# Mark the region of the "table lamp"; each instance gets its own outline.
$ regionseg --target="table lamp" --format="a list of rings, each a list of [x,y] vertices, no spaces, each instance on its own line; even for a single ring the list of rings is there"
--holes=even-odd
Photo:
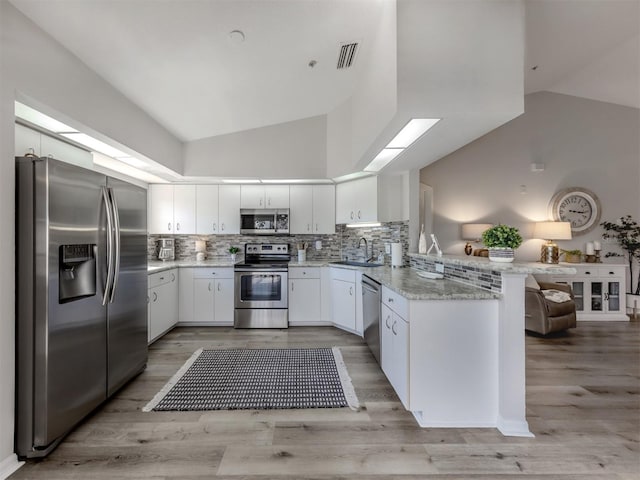
[[[546,239],[547,243],[543,244],[541,248],[541,252],[540,263],[556,264],[559,263],[559,250],[557,245],[552,241],[557,240],[569,240],[572,238],[571,231],[571,226],[570,222],[561,222],[547,221],[545,222],[537,222],[534,227],[534,238]]]
[[[467,224],[462,224],[462,239],[467,241],[466,245],[464,250],[467,255],[471,254],[473,250],[472,246],[470,242],[480,242],[482,238],[482,233],[493,226],[492,224],[478,224],[471,223]]]

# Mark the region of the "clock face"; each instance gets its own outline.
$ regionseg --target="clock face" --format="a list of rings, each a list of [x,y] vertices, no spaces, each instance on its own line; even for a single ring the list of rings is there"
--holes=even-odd
[[[559,192],[554,195],[550,204],[551,214],[556,221],[562,221],[571,223],[571,229],[573,234],[580,234],[585,233],[597,226],[600,216],[600,205],[596,195],[586,189],[576,188],[570,188]]]

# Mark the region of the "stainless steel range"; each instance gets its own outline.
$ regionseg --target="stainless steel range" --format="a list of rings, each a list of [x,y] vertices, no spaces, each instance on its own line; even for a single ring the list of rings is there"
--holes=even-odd
[[[235,265],[235,305],[234,328],[288,328],[288,265],[290,258],[288,244],[245,244],[245,262]]]

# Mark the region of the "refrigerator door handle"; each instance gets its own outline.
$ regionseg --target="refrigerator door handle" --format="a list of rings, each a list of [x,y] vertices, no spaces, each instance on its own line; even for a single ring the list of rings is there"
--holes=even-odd
[[[111,200],[111,207],[114,220],[114,228],[115,226],[114,235],[115,244],[114,255],[114,267],[113,269],[114,273],[109,302],[113,303],[118,282],[120,267],[121,243],[120,228],[120,224],[117,204],[115,195],[113,189],[109,187],[109,196]]]
[[[107,251],[107,278],[105,283],[103,299],[102,300],[102,306],[106,305],[109,298],[109,294],[113,280],[114,272],[114,267],[113,256],[114,252],[113,237],[113,224],[112,211],[110,207],[111,204],[108,192],[106,187],[101,187],[104,202],[107,221],[107,233],[106,237],[107,243],[106,247]]]

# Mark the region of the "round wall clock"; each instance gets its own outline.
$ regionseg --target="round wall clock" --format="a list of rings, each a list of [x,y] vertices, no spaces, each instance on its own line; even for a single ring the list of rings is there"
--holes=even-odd
[[[589,190],[583,188],[571,187],[558,192],[553,196],[549,205],[550,213],[554,220],[559,221],[570,222],[573,235],[583,234],[595,228],[599,223],[601,212],[601,206],[599,200],[595,194]]]

